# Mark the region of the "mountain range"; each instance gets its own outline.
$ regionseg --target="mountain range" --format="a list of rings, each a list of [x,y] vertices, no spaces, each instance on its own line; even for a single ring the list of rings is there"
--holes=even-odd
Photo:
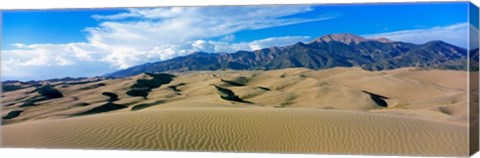
[[[296,67],[304,67],[312,69],[324,69],[336,67],[360,67],[367,70],[383,70],[394,69],[404,67],[413,67],[462,70],[467,70],[467,49],[462,48],[442,41],[431,41],[424,44],[416,44],[399,41],[394,41],[384,38],[366,38],[352,34],[345,33],[343,34],[331,34],[319,37],[309,42],[305,43],[299,42],[292,45],[280,47],[273,47],[250,51],[239,51],[232,53],[216,53],[198,52],[164,61],[143,64],[104,75],[110,77],[124,77],[136,75],[143,73],[168,72],[177,72],[199,70],[217,70],[222,69],[245,70],[266,70]]]

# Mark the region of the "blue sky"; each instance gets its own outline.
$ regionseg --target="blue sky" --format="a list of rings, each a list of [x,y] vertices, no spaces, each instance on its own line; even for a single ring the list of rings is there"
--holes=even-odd
[[[335,33],[352,33],[369,37],[382,37],[420,44],[432,40],[442,40],[466,48],[468,31],[468,3],[462,2],[453,3],[412,3],[370,4],[314,5],[237,6],[233,7],[195,7],[116,9],[36,10],[2,11],[2,80],[16,79],[21,80],[57,78],[69,76],[74,77],[99,75],[147,62],[166,60],[198,51],[231,53],[240,50],[253,50],[266,47],[287,45],[299,42],[307,42],[319,36]]]
[[[11,44],[16,43],[30,44],[43,43],[59,44],[64,43],[85,41],[86,32],[83,31],[84,28],[97,26],[99,22],[90,17],[95,13],[115,14],[124,10],[116,10],[110,9],[106,10],[98,9],[89,9],[87,10],[29,10],[7,11],[3,11],[3,35],[2,46],[6,49],[12,49]]]

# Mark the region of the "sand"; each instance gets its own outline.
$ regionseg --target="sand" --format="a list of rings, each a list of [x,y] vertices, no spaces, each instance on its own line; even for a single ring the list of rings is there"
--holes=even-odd
[[[48,121],[39,121],[6,126],[3,135],[5,145],[11,147],[85,148],[161,150],[223,151],[250,152],[284,152],[356,154],[411,155],[465,155],[468,148],[467,141],[466,127],[454,125],[446,125],[441,123],[428,121],[419,121],[414,119],[331,110],[291,109],[281,109],[253,108],[247,109],[227,108],[223,109],[213,108],[201,108],[197,109],[174,109],[124,113],[115,113],[109,114]]]
[[[412,68],[373,72],[355,68],[336,68],[318,71],[301,68],[264,71],[205,71],[179,73],[172,81],[151,90],[146,98],[129,96],[125,93],[140,79],[153,80],[152,77],[144,74],[125,79],[105,80],[84,84],[65,86],[65,83],[57,83],[56,88],[63,93],[66,97],[37,102],[34,106],[20,107],[21,103],[38,94],[25,94],[33,89],[23,89],[5,93],[2,99],[2,108],[2,116],[6,116],[10,111],[23,110],[18,116],[10,119],[4,119],[2,129],[3,146],[12,147],[83,148],[158,150],[183,150],[206,151],[307,153],[405,155],[440,156],[468,156],[467,73],[462,71],[428,70],[420,70]],[[103,92],[108,92],[117,95],[118,100],[111,100]],[[105,85],[98,87],[99,82]]]

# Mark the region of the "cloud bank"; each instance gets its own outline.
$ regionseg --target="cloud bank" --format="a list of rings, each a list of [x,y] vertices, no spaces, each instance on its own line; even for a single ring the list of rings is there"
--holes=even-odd
[[[125,12],[113,15],[93,15],[92,18],[99,20],[99,26],[86,28],[86,42],[82,42],[59,44],[35,44],[27,45],[20,43],[13,44],[14,48],[2,52],[2,78],[13,79],[28,78],[43,79],[55,77],[78,76],[83,75],[75,71],[63,71],[66,67],[75,70],[84,68],[86,63],[99,66],[90,72],[97,75],[143,63],[169,59],[189,54],[195,51],[214,52],[234,52],[240,50],[252,50],[266,47],[283,45],[311,39],[307,36],[274,37],[247,42],[231,43],[235,38],[234,33],[244,30],[251,30],[324,20],[335,18],[328,16],[320,16],[316,18],[284,18],[288,16],[313,11],[313,7],[307,6],[249,6],[245,7],[178,7],[143,9],[130,9]],[[43,72],[33,71],[33,67],[42,67],[51,71],[59,71],[56,75],[45,76]],[[220,37],[218,41],[208,40]]]
[[[455,24],[447,26],[439,27],[435,27],[427,29],[404,30],[400,31],[381,33],[377,34],[363,35],[366,37],[371,38],[375,38],[384,37],[392,40],[409,42],[417,44],[423,44],[430,41],[435,40],[441,40],[448,43],[465,48],[468,48],[468,41],[470,25],[467,23],[462,23],[458,24]]]

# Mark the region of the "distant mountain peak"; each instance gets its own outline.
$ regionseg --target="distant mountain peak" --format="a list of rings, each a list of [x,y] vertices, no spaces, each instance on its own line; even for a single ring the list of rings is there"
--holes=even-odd
[[[340,34],[328,34],[320,37],[314,40],[313,42],[328,42],[326,43],[333,41],[339,42],[347,44],[351,44],[353,43],[358,44],[362,42],[371,41],[376,41],[384,43],[388,43],[393,42],[392,40],[385,38],[372,38],[368,39],[354,34],[348,33],[342,33]]]
[[[360,43],[361,42],[366,41],[368,40],[360,36],[352,34],[347,33],[343,33],[341,34],[328,34],[320,37],[314,40],[316,42],[329,42],[333,41],[340,42],[347,44],[351,44],[352,42],[356,44]]]
[[[253,51],[239,51],[232,53],[210,53],[198,52],[164,61],[160,61],[136,66],[123,70],[111,73],[105,76],[116,77],[123,77],[136,75],[147,72],[175,72],[205,70],[220,70],[224,69],[245,70],[267,70],[297,67],[304,67],[312,69],[324,69],[336,67],[360,67],[366,70],[384,70],[408,67],[436,68],[443,69],[466,70],[466,66],[467,50],[441,41],[432,41],[421,45],[396,41],[392,44],[393,41],[385,38],[367,38],[352,34],[344,33],[342,34],[331,34],[316,38],[314,41],[306,43],[298,42],[287,46],[266,48]],[[338,44],[339,41],[346,44]]]

